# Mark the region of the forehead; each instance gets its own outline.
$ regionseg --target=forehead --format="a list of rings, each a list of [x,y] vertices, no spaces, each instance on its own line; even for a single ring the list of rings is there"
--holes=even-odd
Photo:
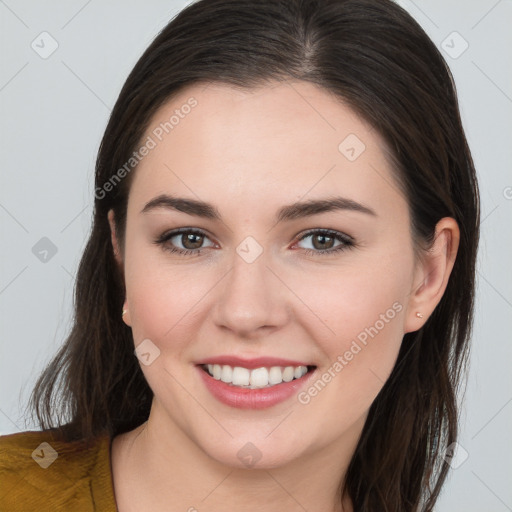
[[[316,85],[300,81],[286,81],[249,89],[241,89],[221,83],[197,84],[187,87],[161,107],[154,115],[145,133],[144,141],[151,139],[153,147],[138,165],[131,189],[141,201],[159,193],[176,192],[208,199],[219,204],[242,203],[260,207],[271,197],[278,197],[282,204],[305,196],[324,196],[336,190],[363,202],[371,202],[377,207],[403,198],[394,180],[394,173],[386,156],[387,149],[379,134],[336,96]]]

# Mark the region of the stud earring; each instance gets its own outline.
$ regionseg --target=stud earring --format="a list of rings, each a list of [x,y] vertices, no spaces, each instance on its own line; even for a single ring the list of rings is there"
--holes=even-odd
[[[122,314],[123,318],[124,316],[127,312],[129,310],[123,309]]]
[[[416,317],[421,318],[423,318],[423,314],[419,312],[416,312]]]

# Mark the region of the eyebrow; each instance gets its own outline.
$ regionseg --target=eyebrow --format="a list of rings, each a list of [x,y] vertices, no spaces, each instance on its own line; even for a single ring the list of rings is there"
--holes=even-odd
[[[369,207],[347,198],[337,196],[325,199],[311,200],[304,202],[298,202],[282,207],[276,215],[276,223],[293,220],[333,211],[341,210],[358,212],[374,216],[377,216],[376,212]],[[222,217],[217,208],[209,203],[193,199],[176,197],[166,194],[162,194],[149,201],[140,212],[146,213],[159,208],[163,208],[182,212],[188,214],[208,219],[221,221]]]

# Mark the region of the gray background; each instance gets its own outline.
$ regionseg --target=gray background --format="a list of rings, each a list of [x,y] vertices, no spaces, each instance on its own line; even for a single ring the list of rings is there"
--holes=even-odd
[[[157,33],[188,2],[175,0],[123,1],[76,0],[72,1],[0,0],[1,69],[0,74],[1,179],[0,198],[1,260],[0,287],[0,435],[34,428],[23,416],[23,408],[35,378],[63,340],[70,326],[74,276],[90,225],[92,211],[94,161],[108,115],[132,66]],[[438,512],[497,512],[512,510],[512,379],[511,375],[512,275],[509,268],[512,254],[510,225],[512,204],[512,66],[512,2],[508,0],[436,0],[425,2],[405,0],[399,2],[417,19],[444,54],[454,74],[459,94],[463,121],[479,174],[482,204],[482,238],[478,266],[478,295],[470,372],[462,415],[461,447],[438,507]],[[51,49],[52,39],[59,45],[52,55],[43,55]],[[38,36],[45,31],[52,36]]]

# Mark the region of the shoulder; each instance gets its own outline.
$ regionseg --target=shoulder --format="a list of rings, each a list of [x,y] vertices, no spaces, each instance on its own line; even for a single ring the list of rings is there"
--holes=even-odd
[[[110,465],[110,438],[104,435],[88,442],[82,441],[67,442],[60,439],[54,431],[27,431],[0,437],[0,510],[85,510],[113,510],[113,492]]]

